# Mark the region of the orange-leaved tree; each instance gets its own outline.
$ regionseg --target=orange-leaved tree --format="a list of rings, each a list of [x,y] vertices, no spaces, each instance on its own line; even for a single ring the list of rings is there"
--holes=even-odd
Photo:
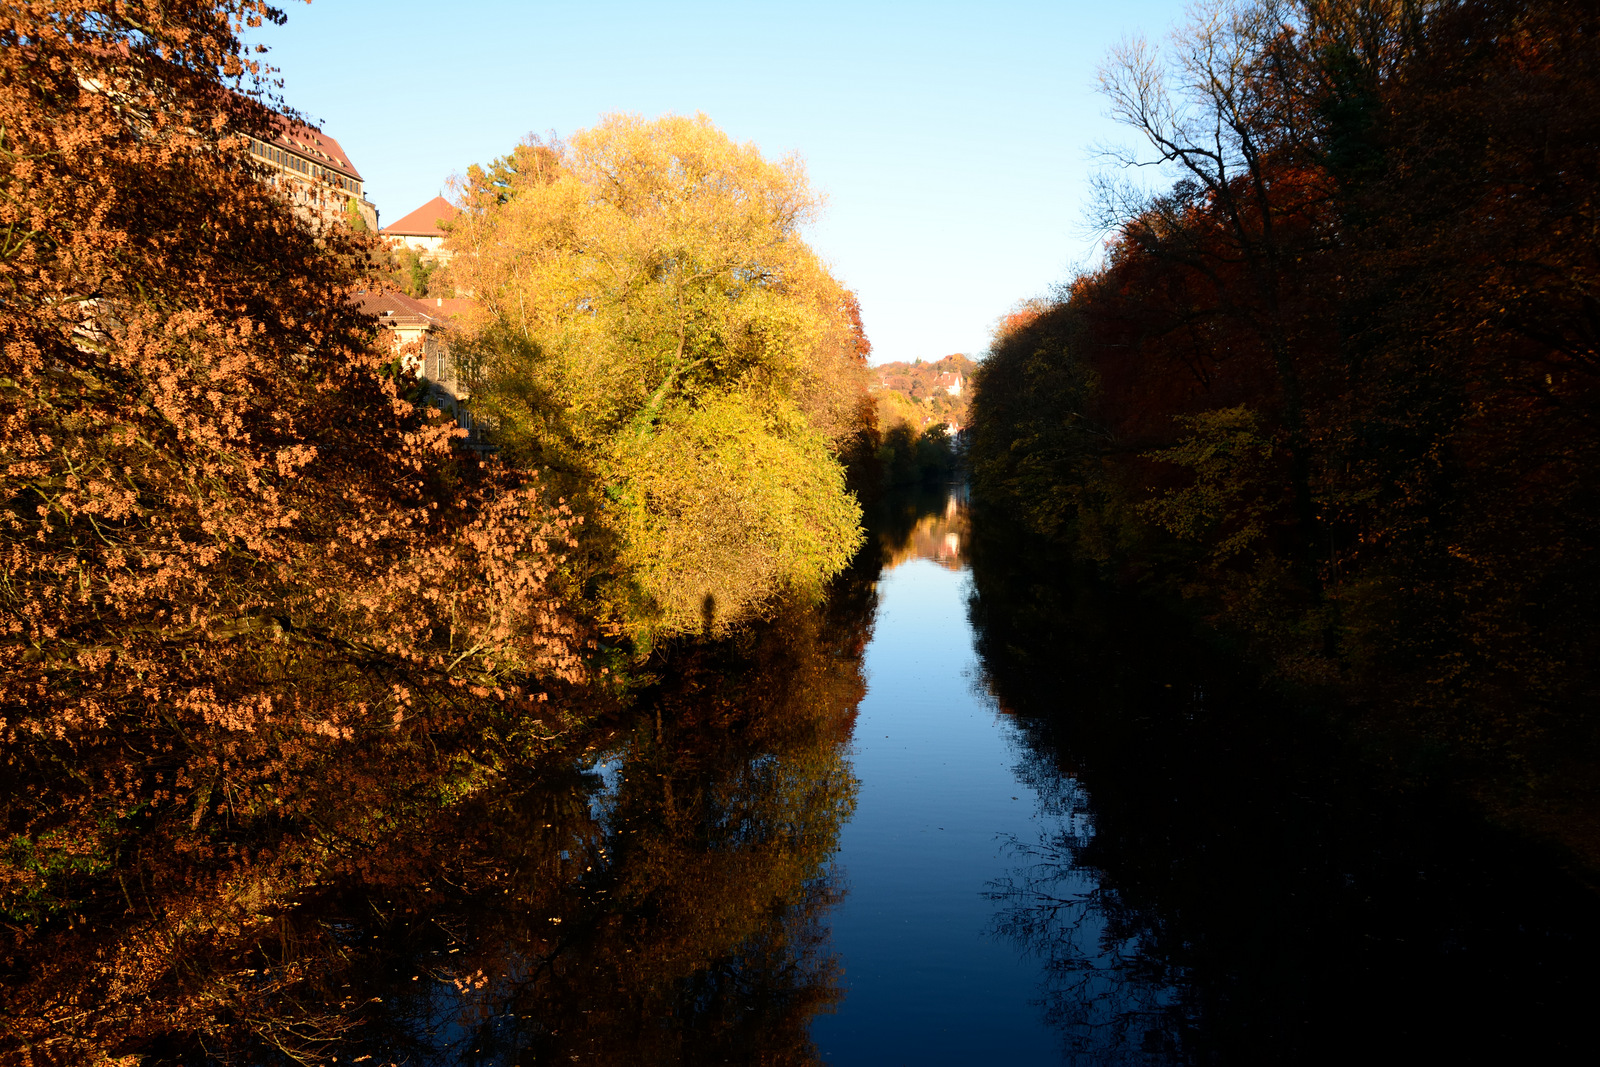
[[[453,427],[411,404],[349,298],[365,284],[367,237],[296,214],[253,170],[248,137],[270,138],[280,120],[242,34],[283,14],[258,0],[48,0],[7,4],[0,16],[0,731],[6,826],[0,849],[0,908],[22,945],[113,901],[168,938],[137,966],[108,948],[100,961],[124,969],[123,996],[136,999],[175,951],[175,931],[207,928],[195,915],[163,915],[128,872],[156,854],[181,855],[190,909],[238,907],[228,876],[239,844],[205,836],[216,820],[251,834],[296,815],[296,790],[315,768],[443,709],[537,701],[548,681],[582,674],[570,630],[548,585],[574,520],[525,484],[490,476],[456,459]],[[68,1000],[4,1004],[5,1028],[26,1038],[50,1034],[58,1015],[112,1010],[87,968]]]

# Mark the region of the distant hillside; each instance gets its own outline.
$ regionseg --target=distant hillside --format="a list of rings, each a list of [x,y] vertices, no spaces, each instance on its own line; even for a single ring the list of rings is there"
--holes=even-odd
[[[966,427],[970,380],[977,363],[962,354],[953,354],[934,361],[893,362],[881,364],[870,369],[877,379],[872,387],[877,400],[879,423],[885,430],[899,421],[918,429],[937,423],[948,423],[957,430]]]

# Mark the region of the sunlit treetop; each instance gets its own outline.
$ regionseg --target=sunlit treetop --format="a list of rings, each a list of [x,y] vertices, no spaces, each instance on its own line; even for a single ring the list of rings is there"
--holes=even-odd
[[[852,295],[836,282],[799,233],[821,207],[797,158],[769,161],[752,145],[735,143],[704,117],[611,115],[564,143],[528,142],[487,168],[472,168],[458,193],[465,209],[449,235],[455,289],[474,294],[479,308],[466,349],[480,412],[494,423],[503,454],[514,463],[550,468],[571,478],[575,493],[587,491],[621,543],[621,566],[638,595],[624,614],[654,616],[667,631],[732,620],[789,585],[813,586],[842,566],[857,542],[857,508],[845,492],[836,454],[855,428],[864,388],[861,330]]]

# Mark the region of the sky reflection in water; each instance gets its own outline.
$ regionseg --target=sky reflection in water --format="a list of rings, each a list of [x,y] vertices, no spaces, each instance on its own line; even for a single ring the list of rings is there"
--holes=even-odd
[[[966,612],[971,582],[961,555],[969,531],[955,496],[944,509],[935,501],[888,560],[872,642],[866,652],[868,691],[860,706],[850,761],[861,784],[855,816],[841,831],[838,863],[848,895],[831,914],[833,947],[843,967],[846,997],[834,1015],[819,1016],[811,1030],[823,1059],[834,1064],[1060,1062],[1060,1042],[1038,1007],[1039,964],[994,932],[996,904],[985,896],[988,883],[1008,870],[1008,839],[1036,840],[1045,819],[1037,792],[1016,777],[1016,733],[983,691]]]

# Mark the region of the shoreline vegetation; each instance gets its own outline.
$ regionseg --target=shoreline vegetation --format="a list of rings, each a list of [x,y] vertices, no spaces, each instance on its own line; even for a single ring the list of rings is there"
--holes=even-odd
[[[960,433],[966,426],[969,390],[966,386],[976,366],[973,361],[957,353],[928,363],[924,361],[879,363],[871,368],[873,414],[880,444],[871,459],[871,478],[881,487],[902,489],[913,486],[932,488],[946,484],[958,476],[963,460]]]
[[[1594,11],[1569,3],[1271,0],[1205,7],[1163,47],[1132,41],[1112,55],[1099,75],[1110,109],[1142,143],[1101,181],[1100,222],[1110,234],[1104,264],[1006,318],[977,377],[969,450],[974,492],[1114,581],[1179,604],[1283,689],[1324,707],[1402,776],[1454,782],[1501,820],[1559,843],[1594,877],[1600,865],[1597,571],[1600,567],[1595,299],[1600,290],[1600,248],[1593,240],[1600,138],[1600,55]],[[1172,184],[1149,193],[1124,182],[1141,165],[1160,164]]]
[[[356,307],[355,296],[393,284],[394,257],[364,228],[317,223],[262,181],[248,149],[288,113],[241,33],[285,16],[257,0],[19,4],[0,19],[0,656],[5,835],[0,850],[5,975],[0,1030],[50,1061],[186,1054],[199,1048],[299,1062],[333,1048],[363,1013],[337,1000],[352,948],[299,904],[347,880],[405,886],[455,820],[534,765],[573,765],[633,705],[686,683],[684,658],[753,655],[755,631],[796,630],[781,646],[813,663],[764,663],[776,701],[788,691],[782,678],[833,665],[824,588],[846,570],[862,541],[860,504],[883,480],[858,306],[798,235],[818,207],[798,160],[769,161],[697,118],[612,116],[563,144],[526,143],[467,176],[445,284],[474,300],[459,345],[479,429],[498,449],[486,462]],[[822,721],[847,700],[795,711],[795,740],[764,739],[739,758],[835,759],[849,726]],[[773,876],[774,902],[828,891],[813,883],[824,832]],[[818,801],[836,825],[844,785]]]

